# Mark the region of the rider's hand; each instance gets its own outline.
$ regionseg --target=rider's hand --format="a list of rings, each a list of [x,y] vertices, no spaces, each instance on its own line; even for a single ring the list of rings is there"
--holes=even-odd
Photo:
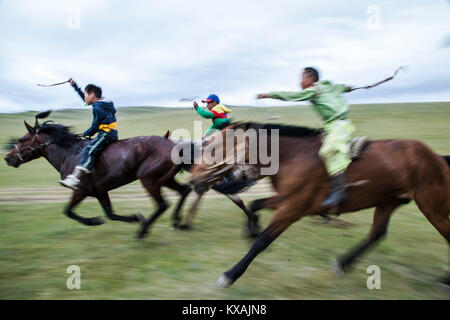
[[[198,104],[195,100],[193,103],[194,108],[197,109],[198,108]]]
[[[69,79],[69,83],[72,85],[76,84],[74,83],[76,82],[72,79]]]
[[[270,95],[268,94],[258,94],[257,96],[257,100],[258,99],[270,98]]]

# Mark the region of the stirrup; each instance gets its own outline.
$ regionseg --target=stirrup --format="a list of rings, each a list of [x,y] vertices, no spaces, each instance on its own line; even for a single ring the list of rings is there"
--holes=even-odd
[[[71,189],[76,191],[77,189],[78,191],[78,186],[80,182],[79,178],[78,180],[74,175],[68,175],[64,180],[60,180],[59,183],[63,186]]]
[[[328,207],[329,206],[334,207],[338,205],[347,198],[346,197],[345,191],[341,190],[337,190],[329,194],[327,198],[323,201],[321,205],[324,206]],[[335,194],[341,194],[339,197]]]

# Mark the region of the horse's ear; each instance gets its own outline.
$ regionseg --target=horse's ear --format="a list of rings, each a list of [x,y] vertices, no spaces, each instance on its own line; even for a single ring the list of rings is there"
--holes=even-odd
[[[52,110],[49,110],[45,112],[42,112],[36,115],[35,118],[35,127],[38,127],[39,126],[38,119],[43,119],[47,117],[51,114]]]
[[[169,129],[163,137],[166,139],[168,139],[170,135],[170,132]]]
[[[35,134],[35,129],[25,121],[24,122],[25,126],[30,134]]]
[[[51,114],[52,110],[47,110],[49,111],[42,112],[36,115],[35,118],[38,119],[43,119],[47,117]]]

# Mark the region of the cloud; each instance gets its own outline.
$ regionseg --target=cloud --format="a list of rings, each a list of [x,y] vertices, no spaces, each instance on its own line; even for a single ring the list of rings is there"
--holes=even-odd
[[[435,100],[450,100],[450,95],[446,88],[435,85],[435,79],[449,83],[449,76],[447,72],[449,61],[448,50],[437,50],[445,38],[444,47],[448,45],[448,6],[444,3],[418,1],[378,2],[380,30],[367,28],[367,21],[372,15],[366,11],[373,1],[330,2],[326,1],[190,1],[150,2],[135,0],[133,4],[117,1],[32,1],[8,0],[0,2],[0,112],[32,109],[43,110],[49,108],[80,107],[82,103],[69,86],[46,88],[37,87],[36,83],[49,83],[63,81],[71,76],[81,84],[94,83],[101,85],[106,96],[120,106],[149,105],[180,106],[179,98],[196,96],[203,97],[214,91],[225,102],[235,104],[255,104],[254,97],[255,93],[276,90],[297,90],[299,74],[302,67],[309,65],[320,67],[322,77],[353,85],[368,84],[387,77],[400,65],[411,65],[411,71],[376,89],[348,96],[349,102],[397,101],[430,99]],[[74,15],[73,5],[80,10],[78,20]],[[73,27],[75,22],[79,22],[79,29]]]
[[[444,48],[450,47],[450,34],[448,34],[443,40],[441,46],[439,47]]]

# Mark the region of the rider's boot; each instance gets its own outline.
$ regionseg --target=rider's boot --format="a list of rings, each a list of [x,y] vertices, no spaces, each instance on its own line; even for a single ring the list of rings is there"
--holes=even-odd
[[[327,198],[322,202],[322,206],[331,207],[333,207],[337,205],[344,200],[345,200],[347,195],[346,190],[347,189],[346,184],[346,180],[345,173],[341,173],[331,176],[331,182],[332,186],[331,188],[331,192]]]
[[[86,168],[81,166],[76,166],[75,169],[72,174],[68,175],[64,180],[60,180],[59,183],[63,186],[71,189],[75,191],[78,190],[80,179],[83,173],[88,174],[91,172]]]

